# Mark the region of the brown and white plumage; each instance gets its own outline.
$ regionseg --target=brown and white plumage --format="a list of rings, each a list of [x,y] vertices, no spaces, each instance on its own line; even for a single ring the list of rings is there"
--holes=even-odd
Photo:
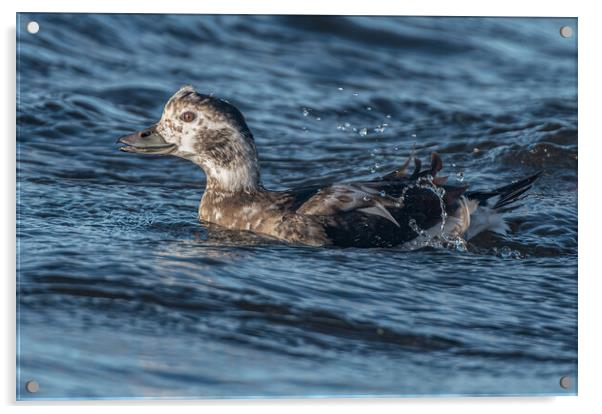
[[[372,181],[339,183],[324,187],[310,187],[281,191],[269,191],[261,185],[257,154],[253,137],[241,113],[232,105],[222,100],[198,93],[187,85],[175,93],[166,104],[160,121],[149,129],[119,138],[122,151],[146,154],[160,154],[177,156],[191,161],[203,169],[207,177],[207,184],[199,209],[199,219],[232,230],[250,231],[293,243],[318,246],[332,245],[365,247],[405,245],[418,246],[422,240],[472,237],[480,232],[489,230],[504,232],[508,229],[499,215],[499,210],[522,198],[540,174],[489,192],[469,192],[466,187],[447,185],[447,178],[437,175],[443,167],[441,159],[436,153],[432,153],[430,166],[423,170],[420,160],[412,155],[399,169]],[[407,172],[412,159],[415,168],[412,173]]]

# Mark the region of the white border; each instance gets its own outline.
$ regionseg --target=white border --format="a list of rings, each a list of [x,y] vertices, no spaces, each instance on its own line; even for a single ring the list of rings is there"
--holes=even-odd
[[[18,3],[18,11],[28,12],[39,11],[71,12],[140,13],[185,13],[282,14],[335,14],[358,15],[412,15],[479,16],[493,15],[508,16],[552,16],[575,17],[580,9],[579,2],[548,1],[544,3],[515,0],[507,0],[493,4],[483,4],[484,2],[459,0],[451,1],[413,0],[397,1],[375,0],[367,1],[349,0],[342,4],[336,1],[312,0],[296,1],[290,0],[268,1],[229,0],[192,2],[185,0],[155,1],[140,2],[125,0],[106,0],[86,3],[76,0],[56,0],[51,3],[41,1],[23,0]]]
[[[602,406],[599,388],[599,353],[602,349],[599,332],[601,279],[600,264],[596,259],[601,227],[600,173],[596,173],[601,137],[600,77],[602,73],[599,42],[602,37],[602,17],[596,10],[594,1],[548,1],[502,0],[495,1],[447,0],[372,0],[368,1],[282,0],[278,1],[226,0],[213,1],[173,0],[165,1],[101,0],[85,3],[80,0],[55,0],[51,2],[40,0],[5,1],[1,2],[2,40],[2,98],[0,102],[0,120],[4,133],[0,138],[2,142],[2,237],[3,289],[2,348],[2,364],[0,386],[3,401],[9,408],[27,412],[40,408],[47,412],[80,412],[83,405],[89,411],[104,412],[109,405],[112,411],[139,409],[151,413],[163,413],[168,406],[192,412],[201,410],[220,411],[238,409],[251,413],[278,412],[295,412],[344,410],[351,413],[372,410],[397,413],[401,410],[436,412],[482,413],[484,409],[492,413],[529,410],[549,413],[592,412]],[[537,398],[454,398],[319,400],[300,400],[140,402],[86,402],[33,404],[15,402],[14,350],[15,330],[15,137],[15,15],[16,11],[79,12],[216,13],[227,13],[399,15],[497,16],[558,16],[579,17],[579,189],[579,348],[579,397]]]

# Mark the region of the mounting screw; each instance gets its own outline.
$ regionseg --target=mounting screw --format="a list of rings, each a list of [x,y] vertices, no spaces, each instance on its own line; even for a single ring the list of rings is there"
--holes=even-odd
[[[565,38],[569,38],[572,37],[573,32],[572,27],[568,26],[562,26],[560,29],[560,35]]]
[[[28,22],[26,27],[27,31],[31,34],[35,34],[39,32],[40,28],[40,26],[38,22],[34,21],[29,21],[31,22]]]
[[[37,381],[33,380],[30,380],[26,382],[25,387],[28,393],[34,393],[38,392],[39,388],[39,384]]]
[[[560,379],[559,383],[562,389],[568,389],[571,387],[572,383],[571,378],[568,376],[562,376]]]

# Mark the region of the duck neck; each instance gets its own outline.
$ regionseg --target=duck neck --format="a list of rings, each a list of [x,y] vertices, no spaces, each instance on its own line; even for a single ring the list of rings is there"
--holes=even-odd
[[[240,169],[235,170],[229,169],[216,169],[204,168],[207,177],[205,190],[202,197],[199,207],[198,216],[200,220],[213,223],[226,225],[228,227],[227,223],[240,214],[240,209],[247,205],[250,201],[254,200],[256,195],[265,191],[260,182],[258,168]]]
[[[243,164],[233,163],[233,165],[221,167],[215,165],[203,168],[207,177],[205,193],[218,193],[226,195],[235,195],[241,193],[253,193],[259,191],[262,187],[260,180],[259,170],[255,164],[251,163]]]
[[[221,210],[225,203],[234,208],[235,201],[245,200],[265,190],[261,184],[257,156],[253,146],[244,151],[228,151],[228,159],[212,157],[197,157],[198,163],[205,172],[206,178],[206,184],[199,211],[200,218],[209,221],[216,222],[215,219],[208,220],[215,215],[216,210]]]

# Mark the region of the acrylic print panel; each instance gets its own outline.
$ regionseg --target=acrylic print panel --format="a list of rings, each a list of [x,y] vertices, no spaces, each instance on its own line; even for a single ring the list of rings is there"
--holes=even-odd
[[[62,14],[19,14],[17,22],[18,70],[17,106],[18,318],[17,399],[202,398],[487,395],[575,395],[577,388],[577,20],[572,18],[494,18]]]

